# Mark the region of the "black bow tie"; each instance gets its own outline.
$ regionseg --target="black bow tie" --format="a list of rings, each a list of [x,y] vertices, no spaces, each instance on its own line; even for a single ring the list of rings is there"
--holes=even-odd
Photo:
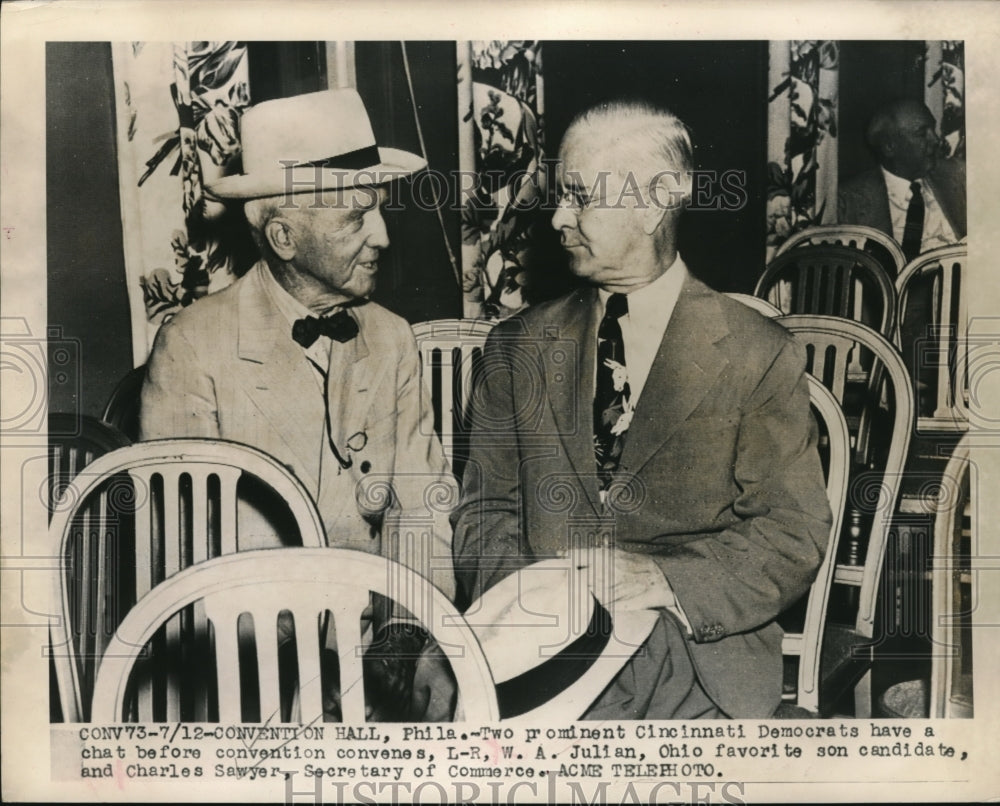
[[[292,338],[304,348],[308,349],[319,337],[324,335],[338,342],[346,342],[356,337],[359,331],[358,322],[345,310],[341,310],[334,314],[318,318],[313,316],[300,319],[294,322],[292,333]]]

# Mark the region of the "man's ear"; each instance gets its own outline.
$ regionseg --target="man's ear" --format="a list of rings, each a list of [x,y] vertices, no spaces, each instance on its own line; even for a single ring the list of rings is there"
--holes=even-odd
[[[642,214],[643,231],[647,235],[651,235],[659,228],[660,224],[667,212],[667,207],[664,205],[659,205],[654,201],[648,205]]]
[[[659,227],[665,216],[677,217],[682,209],[686,206],[690,197],[690,175],[684,176],[677,172],[671,171],[664,171],[654,179],[649,188],[649,204],[644,212],[643,221],[643,228],[646,235],[651,235]]]
[[[896,144],[894,135],[884,136],[879,144],[879,152],[883,161],[887,161],[893,157],[895,153],[895,148]]]
[[[264,230],[264,234],[271,249],[278,258],[284,261],[291,261],[296,255],[296,232],[293,223],[282,216],[276,216],[267,222]]]

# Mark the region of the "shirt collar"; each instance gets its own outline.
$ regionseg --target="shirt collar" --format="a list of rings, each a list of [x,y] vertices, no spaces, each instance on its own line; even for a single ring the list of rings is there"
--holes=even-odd
[[[907,199],[910,194],[910,186],[913,181],[919,181],[923,190],[926,186],[926,179],[910,180],[900,177],[892,173],[885,168],[881,167],[882,174],[890,197],[902,199]]]
[[[629,316],[662,317],[665,311],[668,320],[675,305],[688,272],[686,265],[678,252],[670,267],[655,280],[647,285],[628,294]],[[602,310],[606,308],[607,301],[612,293],[600,287],[598,293]]]

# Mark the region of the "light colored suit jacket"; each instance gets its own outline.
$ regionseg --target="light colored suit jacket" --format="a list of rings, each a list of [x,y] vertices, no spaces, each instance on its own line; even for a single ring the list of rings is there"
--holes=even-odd
[[[285,464],[313,495],[325,526],[329,545],[395,556],[424,574],[451,597],[454,591],[448,512],[457,499],[457,487],[435,433],[429,397],[421,381],[418,355],[411,329],[405,321],[373,302],[350,310],[361,328],[356,339],[332,346],[326,407],[303,349],[291,339],[288,323],[265,290],[261,273],[268,270],[262,262],[233,285],[186,308],[160,329],[149,363],[141,404],[141,438],[202,437],[230,439],[261,449]],[[329,406],[334,441],[343,454],[351,437],[363,431],[368,444],[352,454],[352,468],[341,470],[328,447],[324,420]],[[240,533],[243,547],[274,544],[273,530],[257,519],[259,534]],[[398,531],[402,538],[399,551],[381,542]]]
[[[593,446],[592,408],[598,315],[595,290],[587,289],[533,307],[497,326],[488,338],[461,504],[454,514],[456,563],[460,586],[474,597],[522,565],[557,554],[582,536],[607,534],[619,548],[650,555],[663,571],[691,625],[690,655],[702,686],[715,703],[731,717],[770,717],[780,700],[782,675],[781,630],[773,620],[808,589],[824,553],[831,518],[816,446],[816,427],[810,412],[804,350],[785,329],[688,276],[684,284],[631,422],[615,483],[622,485],[606,506],[600,502]]]

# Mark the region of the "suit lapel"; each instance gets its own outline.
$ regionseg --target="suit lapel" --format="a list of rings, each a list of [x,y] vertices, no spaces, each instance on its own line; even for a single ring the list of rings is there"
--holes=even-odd
[[[580,290],[565,301],[560,309],[555,310],[552,317],[555,327],[546,330],[542,342],[542,353],[547,395],[557,430],[565,451],[596,512],[601,511],[593,437],[594,366],[596,361],[597,293],[594,288]],[[577,361],[567,354],[568,341],[580,353]]]
[[[699,281],[687,276],[639,400],[624,446],[622,465],[630,473],[638,473],[644,466],[664,445],[707,395],[728,362],[714,344],[729,333],[720,309],[717,296]]]
[[[329,368],[328,397],[327,403],[331,417],[331,428],[337,447],[346,459],[348,443],[354,435],[366,430],[372,410],[390,366],[387,356],[396,355],[398,351],[385,343],[386,336],[378,326],[377,320],[366,305],[351,309],[351,314],[359,323],[359,335],[349,342],[332,344]],[[341,469],[331,451],[324,451],[322,471],[323,485],[323,501],[321,508],[329,523],[338,520],[346,508],[352,513],[357,509],[353,492],[355,481],[354,470]],[[381,467],[381,473],[389,472],[389,467]],[[395,390],[390,393],[395,403]]]
[[[321,395],[314,393],[316,383],[311,370],[301,350],[290,337],[287,322],[268,296],[259,273],[268,269],[260,263],[242,288],[240,298],[238,355],[240,359],[240,379],[247,397],[266,418],[271,427],[270,435],[261,429],[256,435],[255,444],[265,451],[278,455],[290,453],[298,459],[297,469],[310,490],[317,491],[319,486],[320,453],[324,437],[323,433],[325,413]]]
[[[877,170],[877,180],[879,192],[872,197],[873,208],[871,212],[871,219],[877,228],[894,239],[892,220],[887,187],[881,170]]]
[[[328,401],[334,436],[339,445],[346,442],[352,435],[364,429],[371,406],[371,397],[381,377],[383,370],[385,350],[373,349],[372,341],[378,341],[377,334],[373,333],[374,328],[365,325],[364,318],[359,309],[351,312],[359,321],[359,335],[349,342],[332,344],[329,368]]]
[[[932,192],[944,217],[950,226],[955,237],[959,239],[964,236],[965,227],[958,222],[955,217],[956,206],[952,193],[952,188],[945,182],[937,180],[932,176],[928,176],[924,181],[929,185]]]

